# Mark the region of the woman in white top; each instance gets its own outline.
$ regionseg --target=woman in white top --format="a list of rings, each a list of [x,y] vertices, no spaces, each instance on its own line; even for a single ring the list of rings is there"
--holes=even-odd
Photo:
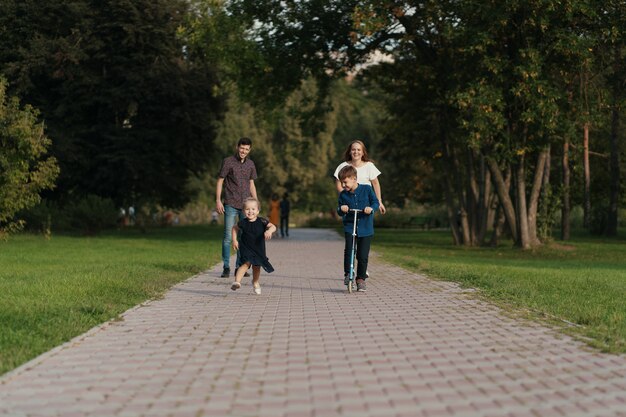
[[[337,190],[339,193],[343,189],[337,175],[341,169],[347,165],[351,165],[357,169],[357,179],[358,183],[371,185],[380,204],[379,208],[380,214],[385,214],[386,210],[381,197],[381,189],[378,177],[381,173],[376,167],[373,162],[369,159],[366,148],[363,142],[359,140],[354,140],[349,145],[344,153],[344,158],[345,162],[341,163],[334,172],[335,181]]]

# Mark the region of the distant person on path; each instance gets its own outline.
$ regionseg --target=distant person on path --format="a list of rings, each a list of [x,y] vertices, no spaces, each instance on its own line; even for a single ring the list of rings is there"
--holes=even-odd
[[[249,197],[258,198],[254,181],[258,177],[254,162],[248,158],[252,143],[251,139],[243,137],[237,142],[237,150],[235,154],[224,159],[218,177],[216,188],[216,209],[219,214],[224,214],[224,232],[222,246],[223,271],[220,277],[230,277],[230,256],[232,236],[232,229],[236,222],[244,218],[242,211],[244,200]],[[240,255],[237,251],[236,269],[240,266]],[[222,191],[224,191],[224,201],[222,204]]]
[[[336,169],[334,174],[337,191],[341,193],[342,188],[338,174],[343,167],[350,165],[356,168],[358,181],[361,184],[371,185],[379,202],[380,211],[381,215],[386,213],[386,209],[383,203],[380,184],[378,178],[381,173],[370,159],[368,155],[367,150],[363,142],[359,140],[353,140],[344,152],[344,161]]]
[[[128,210],[130,226],[135,224],[136,218],[135,210],[134,206],[130,206]]]
[[[266,219],[258,216],[260,209],[258,200],[254,198],[247,198],[244,203],[243,208],[245,219],[239,221],[232,229],[232,240],[234,248],[240,252],[241,265],[236,272],[235,281],[231,286],[232,291],[239,289],[244,275],[251,266],[253,273],[253,284],[254,294],[261,295],[260,276],[260,270],[262,266],[266,272],[271,273],[274,269],[267,258],[266,253],[265,240],[270,240],[276,231],[276,226]],[[241,233],[238,241],[237,237],[240,231]]]
[[[270,205],[269,216],[269,220],[272,224],[277,225],[279,224],[280,218],[280,203],[278,194],[274,193],[273,193],[271,198]]]
[[[345,240],[344,257],[344,285],[348,285],[352,246],[352,236],[354,216],[350,209],[357,209],[364,210],[357,215],[357,241],[356,256],[357,266],[356,277],[357,291],[366,292],[367,267],[371,242],[374,232],[374,212],[381,206],[371,186],[366,184],[360,184],[357,179],[357,169],[350,164],[339,170],[338,177],[343,190],[339,193],[337,213],[343,216],[343,223]]]
[[[118,222],[121,227],[123,227],[127,225],[127,223],[126,210],[122,207],[121,206],[118,215]]]
[[[290,202],[288,198],[288,193],[284,193],[283,197],[280,203],[280,227],[281,237],[289,236],[289,222],[290,206]]]

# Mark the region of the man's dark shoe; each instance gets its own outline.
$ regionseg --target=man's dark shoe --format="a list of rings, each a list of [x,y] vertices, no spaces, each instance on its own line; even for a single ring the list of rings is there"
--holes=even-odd
[[[346,287],[349,283],[350,279],[348,274],[344,274],[344,285],[346,285]]]
[[[230,268],[224,268],[222,273],[221,276],[223,278],[229,277],[230,275]]]

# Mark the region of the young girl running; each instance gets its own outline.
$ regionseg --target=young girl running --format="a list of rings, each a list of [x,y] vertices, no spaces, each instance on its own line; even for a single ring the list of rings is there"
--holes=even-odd
[[[244,275],[251,266],[253,271],[253,286],[255,294],[260,295],[261,291],[259,280],[261,266],[266,272],[271,273],[274,269],[266,256],[265,240],[270,240],[274,232],[276,232],[276,226],[264,218],[258,217],[259,211],[259,204],[257,199],[250,197],[245,200],[243,204],[243,212],[246,218],[239,221],[232,229],[232,240],[234,249],[239,250],[241,261],[241,266],[237,269],[235,279],[231,286],[232,291],[241,288],[241,281]]]

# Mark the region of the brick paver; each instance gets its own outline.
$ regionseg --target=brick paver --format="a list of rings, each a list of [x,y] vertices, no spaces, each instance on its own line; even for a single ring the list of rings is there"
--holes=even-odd
[[[146,416],[256,416],[279,417],[388,416],[392,417],[477,416],[626,416],[626,357],[592,352],[578,342],[539,325],[512,319],[453,283],[433,281],[412,272],[384,265],[372,257],[367,293],[346,294],[340,278],[343,241],[332,231],[293,229],[291,239],[274,239],[268,243],[268,253],[277,272],[262,275],[263,295],[255,296],[248,281],[236,293],[229,289],[232,279],[219,278],[219,265],[174,287],[163,297],[127,311],[121,320],[104,324],[0,378],[0,416]]]

